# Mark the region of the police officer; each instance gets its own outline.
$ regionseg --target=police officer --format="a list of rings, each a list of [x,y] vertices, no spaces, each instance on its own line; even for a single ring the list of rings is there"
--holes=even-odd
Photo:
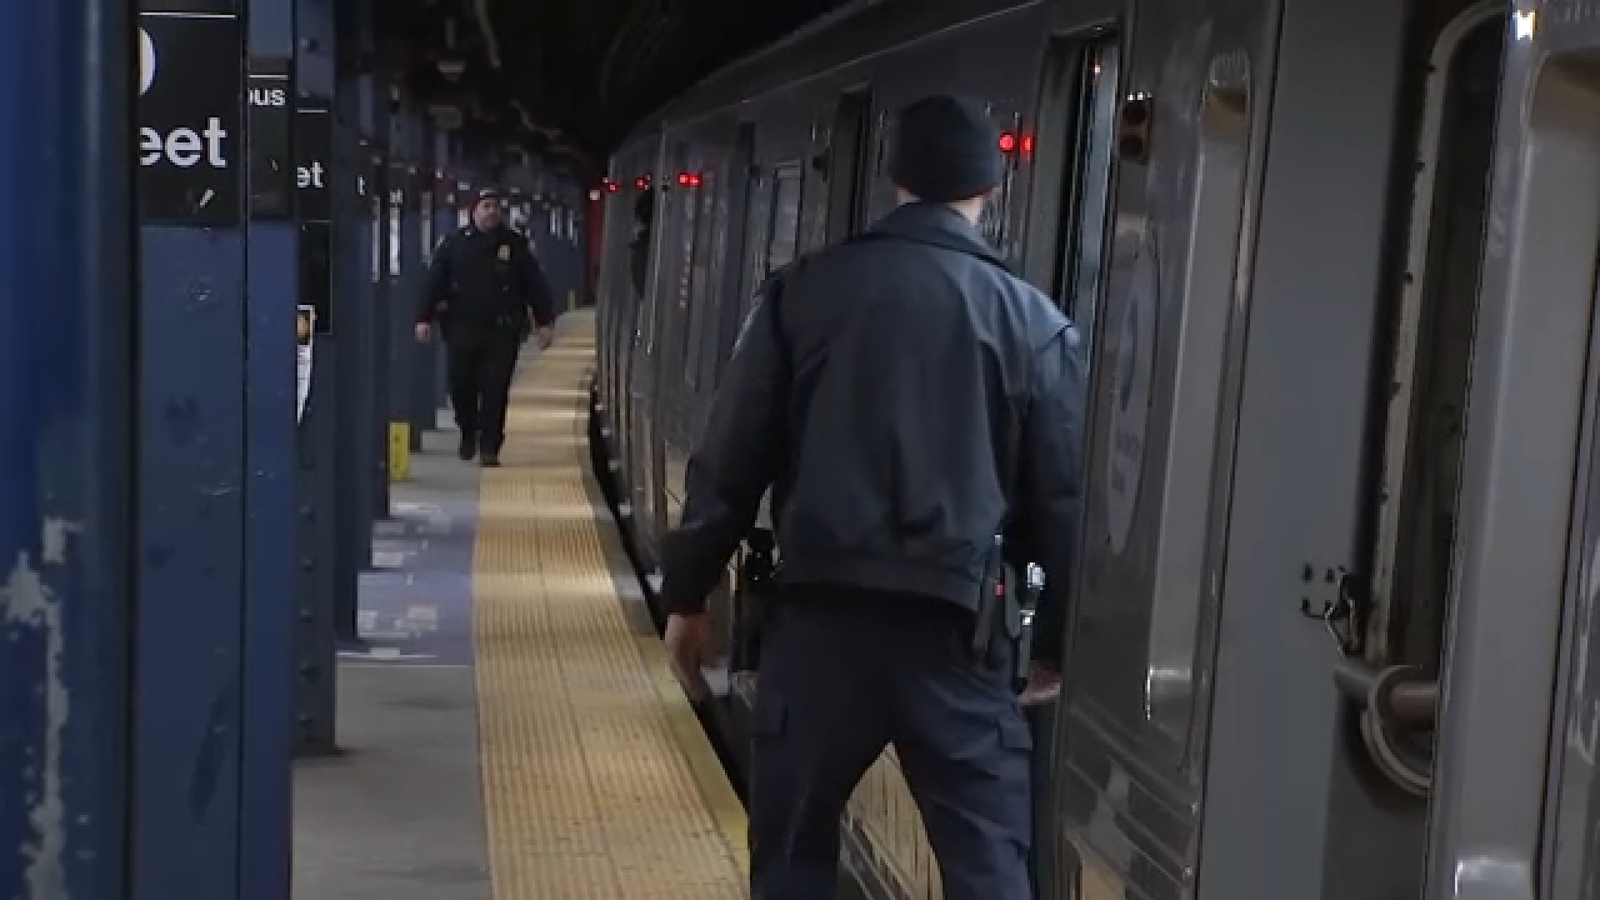
[[[433,324],[438,321],[446,344],[452,405],[460,432],[459,458],[470,461],[481,449],[483,467],[499,467],[508,397],[522,341],[528,335],[530,314],[541,349],[548,347],[552,335],[553,315],[549,289],[526,238],[503,226],[499,194],[491,188],[479,191],[468,226],[446,237],[436,249],[416,318],[416,340],[429,341]]]
[[[694,689],[709,645],[704,603],[771,486],[773,522],[781,555],[778,594],[762,633],[751,767],[751,895],[758,900],[823,900],[834,896],[841,815],[861,775],[893,743],[936,854],[947,900],[1029,900],[1030,733],[1020,707],[1055,696],[1065,624],[1060,589],[1071,581],[1079,497],[1084,368],[1076,330],[1043,294],[1009,274],[975,227],[1003,173],[998,134],[981,108],[935,95],[902,110],[891,173],[901,205],[863,234],[807,258],[770,278],[742,333],[689,471],[682,523],[665,540],[663,598],[669,613],[666,641],[676,672]],[[1036,562],[1046,573],[1029,666],[1008,623],[996,621],[1001,553],[1013,567]]]

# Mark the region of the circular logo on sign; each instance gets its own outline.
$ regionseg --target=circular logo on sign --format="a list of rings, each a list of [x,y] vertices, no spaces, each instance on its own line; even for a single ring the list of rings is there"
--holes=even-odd
[[[1119,554],[1126,548],[1140,487],[1145,450],[1153,369],[1155,326],[1159,295],[1159,273],[1154,233],[1147,233],[1134,260],[1126,305],[1119,324],[1113,374],[1113,393],[1110,414],[1106,477],[1108,528],[1112,551]]]
[[[153,41],[147,32],[141,27],[139,31],[139,50],[140,84],[139,94],[143,96],[152,86],[156,71],[156,50]]]

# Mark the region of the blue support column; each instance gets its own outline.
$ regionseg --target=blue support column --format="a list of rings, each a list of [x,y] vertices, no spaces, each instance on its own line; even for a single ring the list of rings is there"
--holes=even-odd
[[[329,753],[336,746],[336,672],[339,595],[344,590],[347,606],[354,608],[358,584],[353,568],[347,582],[342,579],[337,557],[340,551],[339,418],[348,388],[339,372],[352,348],[343,311],[334,308],[351,302],[348,295],[334,290],[334,236],[335,186],[346,172],[335,163],[333,110],[335,29],[333,0],[296,0],[300,52],[297,61],[296,164],[297,216],[301,242],[299,272],[302,304],[312,316],[312,333],[303,340],[303,355],[309,359],[309,384],[300,423],[297,496],[297,605],[299,610],[296,646],[296,749],[306,753]]]
[[[464,201],[464,196],[458,194],[457,159],[451,132],[442,128],[435,131],[435,163],[438,176],[435,183],[434,225],[434,246],[442,238],[457,230],[459,205]],[[447,360],[439,336],[434,336],[432,401],[435,411],[444,408],[448,400]]]
[[[411,144],[417,155],[417,175],[414,181],[416,200],[416,218],[409,228],[414,240],[414,252],[405,281],[407,287],[403,297],[403,307],[408,311],[413,309],[424,287],[426,268],[430,261],[434,243],[434,212],[438,166],[432,121],[426,116],[414,115],[412,120],[414,132]],[[412,452],[422,450],[422,433],[437,429],[437,406],[434,393],[437,367],[437,342],[417,343],[413,340],[410,345],[411,366],[409,408],[411,424],[410,435]]]
[[[292,137],[294,116],[296,35],[294,0],[251,0],[247,7],[249,188],[246,265],[245,472],[245,514],[243,684],[240,748],[238,895],[242,900],[283,900],[291,889],[291,755],[294,716],[295,582],[296,320],[299,250],[294,214],[296,185]]]
[[[390,117],[388,127],[389,164],[388,168],[390,205],[387,232],[391,243],[387,281],[386,323],[390,366],[386,409],[391,441],[396,439],[394,429],[403,428],[409,433],[413,431],[413,373],[417,359],[412,315],[415,299],[414,281],[419,257],[419,158],[415,116],[407,107],[404,95],[395,86],[390,95]],[[390,481],[398,480],[401,473],[390,472]]]
[[[138,66],[130,57],[134,13],[126,3],[83,0],[69,3],[0,3],[0,187],[7,201],[0,208],[0,897],[127,897],[126,873],[132,580],[132,429],[135,302],[131,253],[131,103]]]
[[[369,361],[373,380],[372,409],[376,459],[372,472],[373,486],[371,516],[375,519],[389,518],[391,510],[388,440],[389,424],[392,419],[391,398],[394,394],[392,280],[399,267],[393,246],[402,195],[396,196],[397,181],[392,175],[390,135],[391,104],[390,87],[382,74],[365,73],[361,80],[361,90],[363,135],[368,144],[372,196],[371,213],[374,230],[372,248],[375,262],[370,324],[373,352]],[[363,569],[371,567],[370,546],[363,561]]]
[[[237,897],[241,851],[241,749],[245,680],[247,499],[251,484],[246,464],[246,320],[243,35],[237,8],[226,0],[148,0],[139,19],[150,50],[139,114],[140,291],[137,441],[137,638],[134,740],[131,767],[135,782],[131,848],[134,900]]]
[[[334,561],[334,635],[343,643],[357,642],[358,575],[370,562],[376,487],[375,468],[381,443],[377,433],[375,337],[372,326],[380,256],[376,251],[376,232],[372,212],[378,186],[374,183],[370,147],[363,135],[368,122],[363,98],[365,77],[350,69],[336,70],[334,133],[334,250],[332,266],[336,298],[331,317],[337,344],[335,360],[336,401],[335,516],[337,532]],[[370,49],[370,32],[359,3],[341,3],[334,6],[341,60]],[[352,53],[344,52],[344,43],[352,44]]]

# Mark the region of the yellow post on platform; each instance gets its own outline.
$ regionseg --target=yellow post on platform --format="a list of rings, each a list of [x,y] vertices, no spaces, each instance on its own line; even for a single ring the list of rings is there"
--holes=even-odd
[[[389,423],[388,460],[389,474],[391,483],[404,481],[410,478],[410,423],[405,421],[392,421]]]
[[[567,304],[566,309],[569,311],[577,308],[577,292],[574,290],[569,290],[567,296]]]

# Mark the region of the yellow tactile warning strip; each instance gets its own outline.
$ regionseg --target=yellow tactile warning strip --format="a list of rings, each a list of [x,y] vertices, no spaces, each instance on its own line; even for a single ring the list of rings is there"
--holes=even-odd
[[[683,692],[669,674],[658,638],[631,630],[618,589],[633,582],[589,467],[586,381],[594,360],[594,316],[586,311],[563,316],[553,348],[523,366],[513,391],[501,470],[487,470],[482,483],[474,562],[475,650],[484,790],[493,900],[699,900],[745,896],[745,815]]]

